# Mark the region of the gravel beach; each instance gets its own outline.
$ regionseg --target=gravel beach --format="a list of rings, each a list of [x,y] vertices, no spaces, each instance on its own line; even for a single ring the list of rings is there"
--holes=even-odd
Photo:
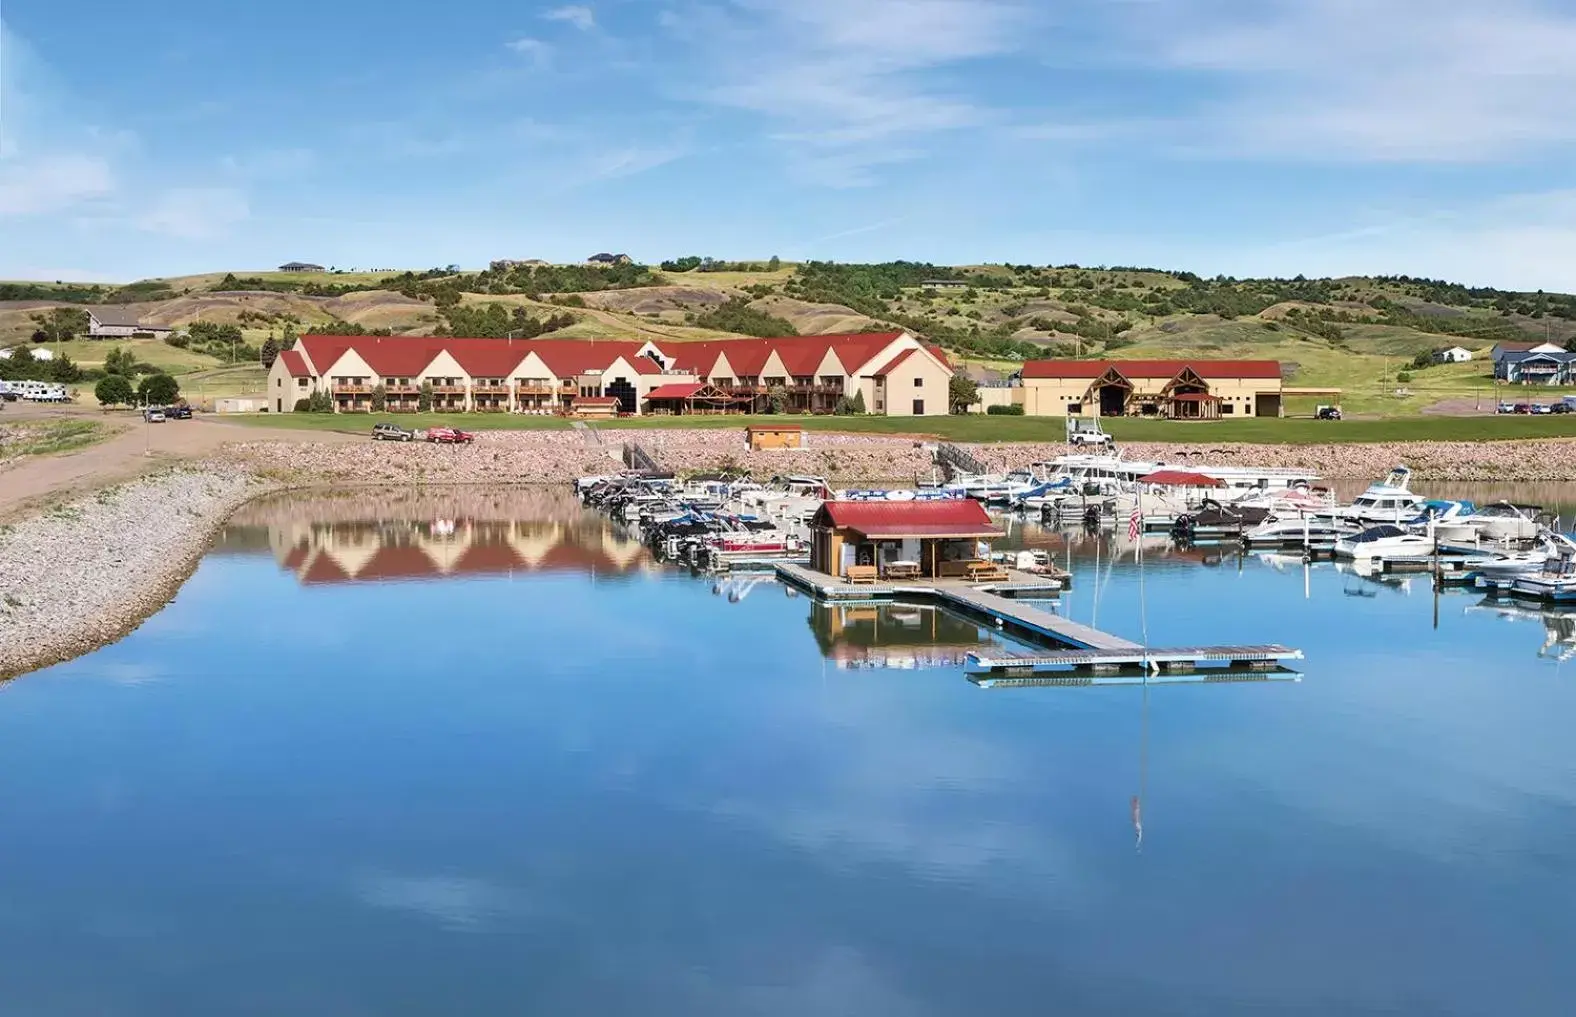
[[[62,504],[0,531],[0,631],[0,679],[73,658],[125,635],[172,598],[208,547],[217,528],[236,507],[270,487],[246,469],[222,466],[173,469]]]
[[[605,431],[606,447],[589,446],[573,432],[483,432],[470,447],[365,442],[346,444],[251,442],[228,445],[223,454],[229,461],[255,466],[271,474],[336,482],[446,483],[566,483],[577,477],[619,469],[617,456],[623,441],[639,442],[663,466],[678,472],[733,467],[745,468],[759,479],[787,473],[817,474],[841,483],[930,477],[931,456],[924,442],[916,438],[812,433],[804,450],[752,452],[745,447],[741,430],[687,431],[651,430]],[[1421,442],[1358,445],[1126,444],[1120,450],[1125,457],[1167,462],[1309,468],[1327,479],[1377,479],[1398,463],[1411,466],[1417,480],[1491,482],[1576,480],[1576,440],[1467,443]],[[1002,469],[1069,453],[1062,443],[1004,443],[964,447],[989,466]]]

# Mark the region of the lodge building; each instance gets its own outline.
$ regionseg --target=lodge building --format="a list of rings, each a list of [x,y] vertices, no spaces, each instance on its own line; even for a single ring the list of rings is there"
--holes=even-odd
[[[1188,360],[1042,360],[1025,362],[1018,384],[1002,393],[1023,407],[1024,415],[1049,416],[1142,416],[1169,419],[1209,420],[1236,417],[1281,417],[1284,388],[1281,364],[1277,361],[1192,359]]]
[[[433,410],[551,414],[616,415],[761,412],[780,396],[787,412],[831,413],[842,398],[861,398],[868,413],[893,416],[927,416],[948,414],[952,368],[941,349],[899,332],[665,343],[590,340],[306,335],[277,357],[267,378],[269,410],[289,413],[316,392],[328,395],[336,412],[369,412],[380,388],[387,412],[416,411],[425,385]]]

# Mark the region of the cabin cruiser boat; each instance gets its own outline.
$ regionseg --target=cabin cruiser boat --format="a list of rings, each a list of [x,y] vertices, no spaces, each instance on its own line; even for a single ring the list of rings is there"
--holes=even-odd
[[[1339,524],[1358,525],[1377,523],[1399,523],[1416,518],[1424,511],[1427,500],[1409,490],[1411,472],[1407,467],[1398,466],[1383,480],[1371,485],[1350,506],[1338,507],[1319,514]]]
[[[1560,571],[1560,561],[1576,560],[1576,541],[1561,533],[1545,532],[1540,537],[1538,546],[1530,550],[1499,555],[1482,559],[1469,559],[1465,566],[1466,570],[1475,577],[1478,588],[1508,590],[1516,579],[1540,573]]]
[[[1394,524],[1380,524],[1336,541],[1334,549],[1335,556],[1360,560],[1384,560],[1403,557],[1422,557],[1433,553],[1437,544],[1433,537],[1411,531]]]
[[[1348,533],[1329,520],[1309,515],[1276,513],[1242,534],[1243,543],[1250,548],[1304,548],[1310,550],[1331,550],[1337,540]]]
[[[1542,509],[1536,506],[1516,505],[1509,502],[1498,502],[1482,507],[1461,520],[1462,526],[1470,526],[1476,534],[1463,536],[1466,540],[1478,539],[1496,542],[1509,542],[1530,540],[1536,538],[1543,528],[1538,519]]]

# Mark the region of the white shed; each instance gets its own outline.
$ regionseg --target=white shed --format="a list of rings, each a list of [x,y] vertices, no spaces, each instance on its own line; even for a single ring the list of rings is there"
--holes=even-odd
[[[1474,358],[1470,350],[1457,346],[1437,351],[1433,355],[1434,363],[1454,363],[1469,362]]]

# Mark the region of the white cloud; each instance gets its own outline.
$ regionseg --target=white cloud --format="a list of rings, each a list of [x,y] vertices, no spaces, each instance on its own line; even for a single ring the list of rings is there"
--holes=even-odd
[[[596,22],[593,10],[589,7],[577,5],[568,5],[548,11],[542,17],[547,20],[567,23],[582,31],[589,32],[596,28]]]
[[[536,66],[543,66],[551,59],[552,47],[547,43],[541,40],[529,37],[522,37],[506,43],[506,48],[526,58]]]
[[[249,218],[250,212],[245,196],[238,190],[220,187],[184,187],[171,189],[162,193],[146,211],[135,217],[136,226],[145,231],[187,240],[206,240],[222,235],[231,225]]]
[[[653,147],[629,146],[593,155],[589,160],[588,175],[596,179],[611,179],[636,175],[659,167],[682,157],[686,151],[680,147]]]
[[[96,156],[65,154],[30,157],[19,154],[0,161],[0,216],[42,215],[67,211],[91,201],[109,196],[115,189],[114,173],[106,161]]]
[[[1556,10],[1536,0],[1512,0],[1492,5],[1470,0],[1282,0],[1250,5],[1193,0],[1149,8],[1153,16],[1132,20],[1142,38],[1140,56],[1172,70],[1211,78],[1227,97],[1200,110],[1189,134],[1201,147],[1225,154],[1284,156],[1320,160],[1462,162],[1500,162],[1510,155],[1576,142],[1576,12]]]
[[[806,0],[786,6],[760,0],[736,0],[721,7],[693,6],[665,13],[660,22],[673,37],[695,51],[696,78],[681,90],[685,98],[761,115],[776,125],[768,137],[784,146],[805,177],[820,183],[854,185],[872,182],[871,167],[921,156],[915,138],[990,123],[997,114],[973,101],[935,88],[926,80],[930,71],[1015,50],[1028,15],[1024,7],[1001,0]]]

